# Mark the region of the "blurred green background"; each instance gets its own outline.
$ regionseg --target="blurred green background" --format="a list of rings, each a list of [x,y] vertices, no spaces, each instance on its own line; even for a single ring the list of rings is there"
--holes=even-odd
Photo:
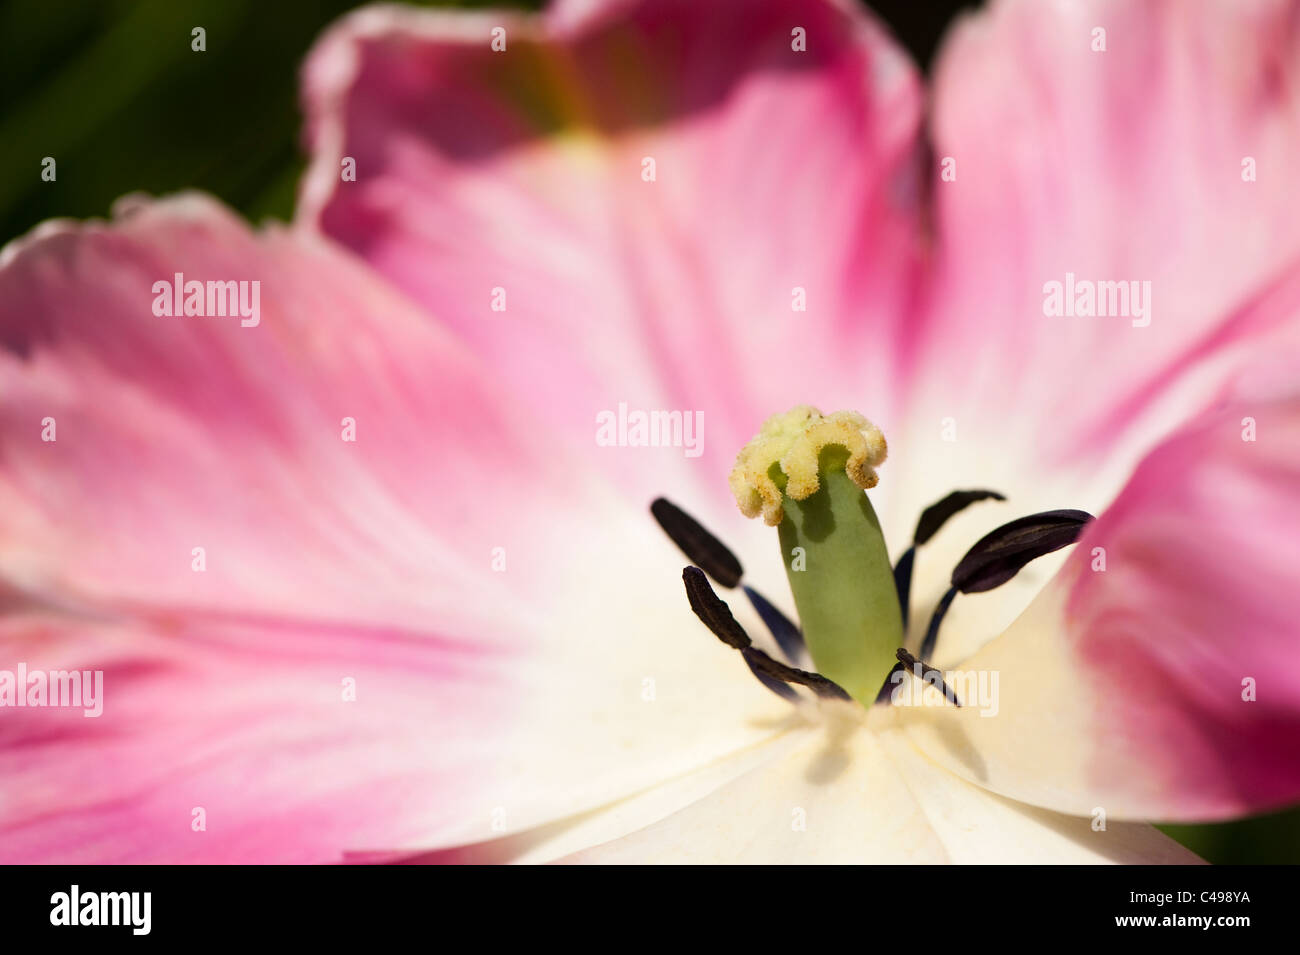
[[[160,194],[191,186],[213,193],[254,220],[270,215],[287,219],[293,209],[296,181],[305,164],[299,148],[297,69],[312,40],[337,16],[361,4],[339,0],[0,0],[0,235],[3,242],[47,217],[105,215],[114,198],[136,189]],[[40,181],[40,161],[47,155],[57,159],[57,182]],[[191,51],[191,29],[206,29],[206,52]]]
[[[287,220],[293,212],[296,184],[306,163],[299,144],[297,69],[312,40],[338,15],[361,4],[339,0],[0,0],[0,244],[52,216],[104,216],[115,198],[134,190],[160,194],[190,187],[213,193],[254,221],[270,216]],[[1300,859],[1300,809],[1225,825],[1162,827],[1212,863],[1294,862]],[[921,64],[928,66],[949,19],[959,8],[977,5],[971,0],[878,0],[869,4],[887,22]],[[413,0],[415,5],[540,7],[542,0]],[[207,52],[191,52],[191,29],[199,25],[207,30]],[[57,180],[41,181],[41,160],[47,155],[57,159]]]

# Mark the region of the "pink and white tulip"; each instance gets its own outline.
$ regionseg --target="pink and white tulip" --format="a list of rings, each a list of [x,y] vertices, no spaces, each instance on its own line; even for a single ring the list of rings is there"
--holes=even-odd
[[[1296,5],[997,2],[953,28],[929,91],[883,30],[847,1],[562,2],[542,16],[365,8],[323,36],[304,69],[310,164],[295,225],[253,231],[203,196],[124,201],[111,223],[50,223],[8,247],[0,260],[0,621],[6,662],[105,671],[103,718],[49,708],[0,710],[0,858],[11,862],[331,861],[352,858],[515,861],[1196,861],[1147,822],[1226,819],[1300,800],[1300,588],[1293,586],[1300,512],[1300,198],[1284,170],[1299,148]],[[919,511],[956,487],[995,487],[1009,499],[963,510],[917,556],[909,631],[921,633],[957,559],[985,531],[1025,512],[1075,506],[1099,515],[1073,550],[1037,561],[1000,589],[955,600],[933,663],[1001,674],[997,717],[970,708],[786,704],[700,628],[680,590],[681,558],[645,511],[659,493],[685,504],[744,557],[746,578],[790,611],[771,531],[737,514],[725,481],[735,454],[769,415],[806,402],[864,411],[890,439],[873,500],[892,552],[906,548]],[[152,314],[152,284],[174,275],[261,281],[261,322]],[[703,413],[702,450],[603,447],[593,440],[597,415],[620,406]],[[1150,319],[1044,315],[1044,284],[1066,277],[1151,282]],[[1096,23],[1106,24],[1108,51],[1089,49]],[[750,634],[758,617],[732,602]]]

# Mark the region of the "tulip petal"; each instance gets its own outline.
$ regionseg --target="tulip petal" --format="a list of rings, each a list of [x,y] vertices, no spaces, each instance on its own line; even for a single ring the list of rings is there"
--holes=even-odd
[[[591,492],[589,511],[606,501],[563,464],[514,407],[504,401],[487,370],[364,267],[318,241],[272,228],[259,237],[210,200],[189,196],[164,202],[126,202],[112,224],[52,225],[8,247],[0,280],[0,364],[7,388],[0,414],[0,539],[0,573],[29,592],[65,604],[110,601],[119,607],[227,611],[419,628],[430,620],[482,624],[481,637],[546,594],[548,560],[530,551],[543,511],[520,506],[505,520],[492,503],[519,495],[524,477],[532,494],[558,501]],[[179,272],[184,282],[258,282],[258,325],[233,317],[155,314],[158,281],[170,288]],[[523,578],[490,573],[494,545],[538,571]]]
[[[1114,504],[1088,528],[1058,576],[1006,632],[958,667],[965,673],[997,674],[999,690],[992,707],[918,707],[905,711],[910,733],[933,759],[995,792],[1058,811],[1130,819],[1197,821],[1220,819],[1282,806],[1300,799],[1300,665],[1295,651],[1300,610],[1294,579],[1300,510],[1300,397],[1261,391],[1252,375],[1253,396],[1222,402],[1161,444],[1144,460]]]
[[[1294,105],[1300,94],[1300,22],[1293,2],[1114,3],[1103,0],[995,0],[955,22],[935,64],[929,127],[935,161],[930,178],[935,234],[933,265],[916,321],[918,354],[905,421],[889,430],[891,458],[873,495],[888,539],[900,553],[918,512],[957,486],[992,487],[1006,493],[1009,502],[964,510],[916,555],[910,632],[924,633],[929,613],[947,589],[947,576],[970,544],[998,524],[1034,511],[1077,507],[1097,514],[1112,501],[1145,453],[1214,396],[1295,315],[1300,293],[1300,198],[1287,171],[1300,148]],[[939,665],[959,662],[1010,624],[1062,563],[1049,556],[985,599],[956,601],[939,644]],[[1108,315],[1045,315],[1047,282],[1066,283],[1068,272],[1081,284],[1150,282],[1150,312]]]
[[[1199,861],[1191,853],[1147,825],[1119,824],[1094,832],[1086,819],[1068,817],[1022,805],[984,791],[933,765],[894,729],[873,730],[848,725],[838,732],[804,734],[797,748],[784,744],[781,752],[651,827],[567,857],[565,861],[587,863],[704,863],[708,864],[823,863],[1060,863],[1081,864],[1111,862],[1186,863]]]
[[[377,8],[350,15],[318,44],[304,72],[313,160],[301,198],[300,219],[354,249],[498,366],[506,386],[533,385],[528,396],[554,431],[591,449],[596,414],[618,408],[702,410],[708,435],[694,473],[723,474],[735,452],[770,413],[817,395],[832,407],[856,406],[869,388],[874,420],[885,416],[906,361],[909,330],[901,318],[917,272],[919,198],[914,183],[920,90],[914,68],[855,3],[752,0],[564,4],[541,18]],[[652,496],[665,488],[648,480],[638,455],[589,452],[596,466],[617,471],[627,487]],[[340,181],[344,158],[356,159],[356,181]],[[507,50],[491,49],[493,27],[505,30]],[[655,162],[655,180],[642,178],[648,158]],[[506,297],[493,312],[494,289]]]
[[[210,200],[193,196],[153,203],[132,200],[112,224],[48,226],[6,250],[0,276],[0,364],[7,394],[0,412],[0,579],[27,604],[154,632],[188,628],[220,632],[233,623],[267,628],[267,654],[275,655],[280,632],[337,634],[365,663],[366,634],[395,633],[472,646],[482,668],[472,706],[437,711],[399,729],[484,758],[424,793],[439,824],[420,826],[417,838],[341,844],[337,851],[433,847],[518,831],[610,803],[769,737],[793,714],[693,620],[679,584],[680,557],[646,512],[600,484],[551,443],[524,404],[503,393],[487,369],[354,259],[316,238],[270,230],[257,236]],[[154,315],[152,284],[179,273],[199,281],[261,281],[260,322],[245,328],[237,317]],[[191,696],[183,681],[158,691],[155,718],[122,730],[141,753],[169,753],[167,741],[145,732]],[[272,767],[280,756],[275,739],[249,742],[252,766]],[[28,750],[33,773],[55,772],[54,750]],[[459,700],[434,673],[422,692]],[[356,442],[343,440],[345,416],[356,420]],[[75,644],[93,657],[93,631]]]
[[[360,857],[356,861],[381,861],[411,864],[529,864],[552,862],[570,854],[628,836],[695,804],[757,767],[769,765],[793,751],[807,746],[809,738],[821,731],[809,724],[803,724],[677,777],[662,780],[640,792],[585,813],[577,814],[504,837],[430,852],[386,853],[380,856]]]
[[[945,44],[936,70],[932,126],[935,154],[956,162],[956,179],[935,184],[935,212],[940,238],[924,352],[950,404],[966,416],[1031,408],[1039,460],[1080,463],[1154,422],[1157,434],[1177,423],[1189,396],[1169,408],[1158,402],[1198,364],[1287,320],[1288,312],[1250,307],[1281,283],[1294,281],[1300,257],[1300,199],[1287,174],[1300,143],[1293,105],[1300,92],[1300,23],[1294,2],[1277,0],[1241,5],[1195,0],[1186,3],[1002,2],[958,23]],[[1088,303],[1083,283],[1122,283],[1126,288],[1096,287],[1095,316],[1075,313]],[[1048,314],[1050,282],[1060,283],[1065,314]],[[1224,379],[1202,380],[1192,405],[1200,405]],[[1125,294],[1149,284],[1149,301]]]
[[[491,753],[448,731],[459,720],[472,719],[484,737],[508,710],[497,695],[502,685],[484,652],[425,635],[230,620],[188,620],[154,628],[127,621],[19,613],[0,618],[3,667],[10,673],[100,671],[99,715],[86,716],[86,706],[13,706],[0,709],[0,770],[6,782],[0,801],[0,862],[12,863],[311,863],[343,861],[347,846],[417,842],[436,837],[452,821],[484,810],[460,781],[466,774],[492,771]]]

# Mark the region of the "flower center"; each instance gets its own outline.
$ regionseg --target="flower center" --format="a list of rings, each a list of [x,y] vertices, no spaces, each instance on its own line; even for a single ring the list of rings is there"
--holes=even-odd
[[[800,406],[765,422],[758,435],[741,450],[729,482],[742,512],[777,527],[786,571],[803,629],[743,581],[744,570],[734,554],[696,520],[663,497],[651,503],[652,515],[692,563],[682,576],[693,612],[721,641],[739,651],[755,677],[774,692],[791,701],[800,701],[799,686],[824,699],[854,699],[866,705],[891,699],[889,691],[907,674],[936,686],[952,704],[961,704],[938,670],[922,661],[934,649],[946,611],[958,594],[988,591],[1013,578],[1029,561],[1074,543],[1092,517],[1081,510],[1055,510],[1029,515],[1000,526],[976,542],[952,571],[950,588],[935,609],[916,656],[904,646],[908,601],[917,550],[934,537],[951,517],[979,500],[1005,501],[1003,494],[983,489],[954,491],[922,512],[911,543],[892,567],[878,521],[865,491],[878,483],[874,468],[885,460],[886,444],[880,430],[854,411],[824,416],[811,406]],[[787,664],[758,648],[711,586],[710,579],[729,590],[740,586],[774,638]],[[798,668],[809,655],[818,673]]]
[[[886,442],[880,431],[860,414],[841,411],[826,417],[812,407],[802,406],[767,420],[756,437],[741,450],[729,481],[741,511],[751,518],[761,513],[766,524],[777,526],[784,563],[810,655],[818,671],[865,705],[874,701],[903,641],[903,622],[889,556],[876,514],[864,490],[877,484],[875,469],[886,458]]]

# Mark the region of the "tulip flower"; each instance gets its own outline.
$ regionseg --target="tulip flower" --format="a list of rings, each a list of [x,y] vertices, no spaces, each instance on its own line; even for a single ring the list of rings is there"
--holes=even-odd
[[[0,707],[0,857],[6,861],[1187,862],[1196,858],[1149,823],[1230,819],[1300,799],[1300,668],[1294,530],[1300,523],[1300,201],[1285,172],[1297,150],[1294,5],[996,2],[952,28],[929,90],[884,30],[855,5],[828,0],[559,2],[542,14],[361,9],[322,37],[303,71],[310,160],[294,225],[251,229],[205,196],[123,200],[110,223],[47,223],[0,255],[0,624],[7,668],[103,671],[102,715],[56,706]],[[249,309],[208,308],[233,281]]]

